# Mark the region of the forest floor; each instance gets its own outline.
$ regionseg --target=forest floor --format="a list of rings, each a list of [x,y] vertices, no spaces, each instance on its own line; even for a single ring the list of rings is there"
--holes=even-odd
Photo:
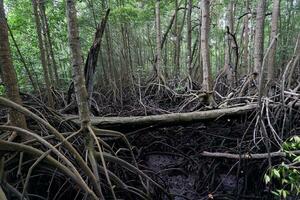
[[[255,140],[258,108],[235,116],[221,116],[213,119],[185,124],[174,124],[167,126],[156,124],[143,127],[129,126],[118,127],[117,125],[109,127],[125,134],[133,148],[139,167],[143,170],[173,195],[175,200],[226,199],[274,199],[270,189],[264,182],[264,175],[268,168],[268,159],[238,159],[216,158],[201,156],[204,151],[213,152],[232,153],[237,155],[254,153],[263,153],[268,152],[259,135]],[[255,92],[251,96],[238,97],[234,94],[224,101],[219,99],[216,103],[219,108],[208,106],[206,101],[201,97],[202,93],[176,92],[167,88],[162,95],[150,95],[145,93],[141,96],[139,101],[125,100],[125,104],[114,104],[109,101],[102,101],[102,106],[94,106],[93,113],[97,116],[134,116],[157,115],[173,113],[182,113],[220,109],[222,105],[226,107],[247,105],[251,101],[257,98]],[[289,137],[290,130],[300,126],[297,114],[290,118],[287,124],[293,124],[285,130],[289,133],[284,137]],[[279,113],[280,119],[283,113],[280,109],[265,107],[269,109],[272,116],[268,119],[274,122],[274,127],[278,122],[274,113]],[[281,162],[282,158],[271,158],[274,165]],[[160,192],[153,199],[166,199]],[[278,151],[276,144],[270,151]]]
[[[151,172],[153,178],[163,185],[173,194],[175,194],[175,200],[181,200],[188,199],[192,200],[207,199],[248,199],[267,199],[268,195],[267,189],[262,178],[267,168],[267,159],[258,161],[256,160],[231,160],[220,158],[215,159],[201,156],[202,151],[236,152],[238,154],[240,146],[239,142],[244,135],[244,143],[251,143],[253,128],[247,117],[238,117],[215,120],[208,122],[191,124],[191,125],[168,127],[155,128],[151,130],[147,130],[135,131],[134,135],[128,137],[131,144],[137,148],[137,159],[140,165],[147,171]],[[244,152],[248,150],[243,149]]]
[[[139,168],[167,191],[172,194],[175,200],[228,199],[272,199],[271,190],[264,182],[263,177],[268,168],[268,159],[239,159],[217,158],[203,155],[203,151],[214,152],[231,153],[237,155],[268,152],[261,137],[255,138],[255,134],[257,115],[257,109],[233,116],[221,116],[214,119],[181,124],[164,125],[154,124],[141,127],[137,126],[120,126],[110,127],[111,130],[119,131],[126,135]],[[129,100],[121,106],[112,103],[108,100],[104,101],[95,98],[98,105],[92,105],[93,116],[138,116],[173,113],[177,111],[188,112],[218,109],[205,106],[203,101],[193,100],[192,95],[179,95],[175,97],[169,96],[143,98],[144,103]],[[84,195],[80,193],[75,185],[70,185],[61,173],[44,165],[37,167],[30,181],[28,192],[40,196],[48,195],[47,199],[85,199]],[[34,96],[23,94],[24,106],[33,112],[44,118],[59,131],[66,134],[79,129],[79,125],[70,120],[66,120],[63,115],[55,110],[48,108],[44,103]],[[133,162],[128,150],[121,139],[106,137],[102,138],[119,157],[129,162]],[[141,188],[138,176],[134,173],[126,172],[121,168],[108,162],[108,168],[129,184],[137,188]],[[298,114],[287,117],[287,125],[291,125],[287,130],[285,137],[289,137],[293,131],[300,127]],[[13,182],[20,179],[20,170],[15,165],[19,162],[17,158],[11,165],[8,177]],[[28,119],[29,129],[34,130],[44,137],[48,137],[49,133],[43,126]],[[163,200],[168,199],[164,193],[155,187],[151,188],[151,199]],[[78,150],[84,152],[84,141],[82,136],[76,136],[70,141]],[[135,196],[128,196],[128,192],[122,190],[117,193],[125,199],[139,199]],[[1,109],[2,120],[5,124],[7,110]],[[66,104],[59,98],[57,107],[65,108]],[[272,158],[272,164],[280,163],[282,158],[278,157]],[[244,102],[234,100],[233,105],[245,105]],[[280,109],[269,107],[275,113],[282,113]],[[63,114],[76,114],[76,108]],[[26,172],[30,165],[24,164],[22,171]],[[275,144],[270,150],[274,152],[278,150]],[[271,120],[279,120],[272,113]],[[280,120],[272,125],[281,123]],[[50,141],[55,144],[56,140]],[[31,199],[40,199],[40,197],[33,198]]]

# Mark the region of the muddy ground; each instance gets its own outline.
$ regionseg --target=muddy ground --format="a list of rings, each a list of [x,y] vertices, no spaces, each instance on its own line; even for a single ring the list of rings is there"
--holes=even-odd
[[[141,165],[147,170],[151,171],[152,176],[159,182],[165,186],[171,193],[175,195],[175,200],[183,200],[187,199],[191,200],[208,199],[272,199],[268,194],[268,189],[263,182],[263,174],[267,168],[267,160],[252,161],[220,159],[214,159],[200,156],[200,153],[204,151],[218,152],[243,153],[252,151],[253,126],[246,117],[241,118],[223,119],[190,125],[170,127],[163,127],[148,131],[142,131],[130,137],[131,143],[138,149],[137,158]],[[244,136],[243,147],[244,148],[240,149],[241,140]],[[156,199],[164,199],[161,196]]]
[[[228,199],[233,200],[242,199],[275,199],[270,193],[270,188],[263,183],[263,176],[268,167],[268,159],[254,160],[237,160],[205,157],[201,156],[202,151],[217,152],[225,152],[238,154],[251,153],[266,153],[265,145],[261,142],[255,144],[253,138],[255,117],[253,113],[248,113],[244,115],[228,118],[223,117],[218,119],[197,123],[180,125],[168,127],[161,127],[157,125],[149,127],[115,127],[115,129],[127,135],[140,169],[160,184],[173,195],[173,200],[183,200]],[[82,191],[61,173],[45,163],[36,168],[30,181],[28,191],[31,196],[30,200],[46,199],[53,200],[76,200],[88,199]],[[25,177],[28,169],[34,160],[28,161],[22,168],[22,173],[18,175],[18,156],[10,166],[6,166],[9,170],[7,177],[17,188],[22,186],[22,176]],[[109,169],[118,175],[127,184],[142,189],[138,176],[134,173],[126,172],[114,163],[108,163]],[[34,107],[43,113],[51,124],[56,127],[62,132],[70,132],[80,128],[72,123],[68,126],[52,115],[44,106]],[[107,143],[117,152],[119,157],[131,163],[131,158],[123,141],[107,139]],[[150,197],[155,200],[164,200],[168,198],[162,191],[150,184]],[[117,196],[125,200],[135,200],[140,198],[123,190],[117,190]],[[77,136],[72,142],[80,152],[84,152],[84,142],[81,136]],[[30,119],[30,128],[42,134],[50,134]],[[297,128],[298,117],[289,123]],[[274,165],[281,162],[281,158],[271,159]],[[6,121],[6,112],[1,111],[2,121]],[[287,131],[285,137],[289,137],[292,131]],[[9,200],[19,199],[12,195]],[[104,182],[106,177],[101,177]],[[105,192],[109,195],[108,188]],[[271,149],[272,152],[279,149]]]

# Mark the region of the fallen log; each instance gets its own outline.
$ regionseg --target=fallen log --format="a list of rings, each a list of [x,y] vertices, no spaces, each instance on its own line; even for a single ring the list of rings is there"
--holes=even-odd
[[[251,104],[243,106],[235,107],[219,109],[204,111],[184,113],[176,113],[146,116],[119,117],[91,117],[91,121],[92,125],[97,126],[105,127],[126,126],[141,126],[160,125],[158,126],[167,125],[171,125],[178,124],[200,122],[198,121],[217,119],[223,117],[233,116],[243,114],[254,110],[257,108],[257,104]],[[78,116],[70,115],[65,115],[66,120],[71,120],[80,125],[80,121]]]

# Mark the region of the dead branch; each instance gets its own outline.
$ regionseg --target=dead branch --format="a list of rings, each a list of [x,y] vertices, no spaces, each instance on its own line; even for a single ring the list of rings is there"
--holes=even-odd
[[[271,158],[278,157],[286,157],[287,155],[287,153],[279,151],[277,152],[265,153],[249,154],[251,153],[243,154],[233,154],[229,153],[213,152],[209,152],[205,151],[201,153],[201,156],[208,157],[219,158],[236,159],[265,159],[269,158],[269,155]],[[289,152],[298,155],[300,154],[300,150],[296,150],[298,151],[293,151]]]

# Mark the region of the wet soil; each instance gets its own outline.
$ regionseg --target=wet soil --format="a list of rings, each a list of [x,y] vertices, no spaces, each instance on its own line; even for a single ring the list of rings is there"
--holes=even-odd
[[[169,192],[173,194],[175,200],[221,199],[273,199],[269,194],[269,190],[263,182],[263,174],[267,168],[267,160],[252,161],[220,159],[215,159],[203,157],[199,154],[204,151],[238,153],[254,152],[265,151],[262,146],[260,150],[253,148],[253,128],[248,117],[241,118],[221,119],[213,121],[185,126],[177,126],[165,128],[158,128],[150,131],[142,131],[129,138],[131,142],[138,150],[137,158],[144,170],[150,171],[153,178],[159,182],[167,188]],[[156,199],[166,199],[165,197],[157,196]],[[240,138],[244,138],[242,142]]]

